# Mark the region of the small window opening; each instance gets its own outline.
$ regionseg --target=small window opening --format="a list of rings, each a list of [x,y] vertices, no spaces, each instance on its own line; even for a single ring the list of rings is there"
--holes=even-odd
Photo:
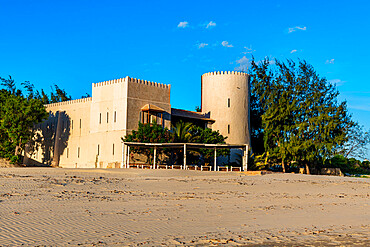
[[[109,113],[107,111],[107,122],[108,124],[109,117]]]
[[[112,153],[114,156],[114,143],[113,145]]]
[[[228,134],[230,134],[230,125],[228,125]]]
[[[102,117],[100,112],[99,119],[99,124],[101,124],[101,121]]]
[[[114,111],[114,122],[116,122],[116,111]]]
[[[80,126],[79,126],[81,130],[82,124],[82,120],[80,118]]]
[[[78,147],[78,159],[80,156],[80,147]]]
[[[230,107],[230,98],[228,98],[228,107]]]
[[[97,155],[101,154],[100,153],[100,145],[98,143],[97,148]]]

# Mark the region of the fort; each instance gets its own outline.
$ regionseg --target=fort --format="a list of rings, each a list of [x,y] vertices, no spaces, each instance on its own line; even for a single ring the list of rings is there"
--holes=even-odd
[[[197,112],[171,108],[170,96],[171,92],[171,85],[164,84],[128,77],[101,82],[92,84],[92,97],[84,98],[46,105],[46,109],[49,113],[49,117],[44,123],[36,125],[37,135],[42,144],[38,146],[30,146],[26,148],[25,165],[34,163],[71,168],[117,168],[122,167],[123,151],[122,137],[138,128],[138,122],[149,123],[154,122],[170,129],[178,121],[191,122],[199,126],[219,131],[222,135],[227,137],[227,144],[250,144],[249,91],[249,75],[243,72],[227,71],[204,73],[201,78],[201,112]],[[27,153],[33,153],[29,157]],[[34,152],[30,152],[32,147]]]

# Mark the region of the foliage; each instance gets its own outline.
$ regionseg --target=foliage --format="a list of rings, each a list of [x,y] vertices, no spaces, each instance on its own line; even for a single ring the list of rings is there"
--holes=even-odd
[[[353,127],[349,129],[348,134],[348,139],[346,143],[337,151],[337,153],[342,155],[346,158],[351,157],[362,158],[362,160],[366,156],[370,142],[370,130],[366,131],[365,131],[363,126],[360,126],[357,122]]]
[[[216,131],[211,130],[213,129],[207,128],[203,129],[203,128],[193,125],[192,125],[189,131],[192,137],[191,140],[192,143],[218,144],[223,144],[227,143],[224,141],[228,138],[221,135],[218,130]],[[205,160],[206,160],[209,164],[214,157],[214,150],[212,149],[200,149],[199,152]],[[227,149],[218,149],[217,152],[217,156],[225,156],[229,155],[230,151]]]
[[[155,123],[149,124],[144,124],[139,122],[138,130],[133,130],[131,134],[127,134],[122,140],[125,142],[129,142],[152,143],[166,143],[173,142],[173,136],[171,132],[166,128],[162,128],[162,126]],[[133,153],[142,154],[147,157],[147,162],[151,162],[154,154],[154,148],[144,148],[134,147],[131,149]],[[158,149],[158,152],[163,152],[166,150]]]
[[[263,150],[269,153],[269,158],[274,162],[281,162],[284,170],[284,164],[295,161],[300,165],[305,165],[307,170],[321,163],[343,145],[348,139],[347,132],[355,125],[347,111],[346,102],[337,103],[337,98],[339,94],[335,87],[317,74],[313,67],[304,60],[300,60],[297,64],[291,60],[284,62],[276,60],[274,65],[267,59],[257,64],[253,59],[251,68],[252,84],[252,116],[256,114],[256,122],[252,117],[252,144],[260,154]],[[258,147],[263,139],[263,148]]]
[[[174,142],[181,143],[185,143],[192,142],[192,135],[189,131],[192,126],[192,124],[188,122],[184,122],[180,120],[181,121],[177,122],[175,126],[172,126],[172,131],[174,138]]]
[[[21,160],[21,155],[25,148],[25,145],[31,141],[34,142],[33,145],[40,145],[41,140],[38,139],[35,132],[34,126],[48,118],[48,115],[43,104],[53,103],[70,100],[71,96],[68,95],[65,90],[61,89],[55,84],[49,97],[43,90],[39,91],[35,89],[34,85],[28,81],[21,83],[26,94],[23,94],[22,90],[16,88],[16,84],[13,78],[10,75],[9,78],[4,78],[0,77],[1,84],[5,89],[0,90],[0,156],[10,160],[13,163],[19,163]]]
[[[125,142],[157,143],[168,143],[172,142],[183,143],[201,143],[214,144],[225,143],[226,136],[225,138],[217,131],[213,131],[209,128],[204,129],[187,122],[179,121],[173,128],[171,131],[166,128],[163,129],[161,125],[157,125],[156,123],[148,124],[139,123],[138,130],[131,133],[121,139]],[[199,149],[201,150],[192,151],[188,158],[191,161],[193,153],[197,153],[209,162],[214,156],[214,150],[206,149]],[[135,153],[142,154],[147,157],[147,162],[151,162],[153,155],[153,148],[140,148],[136,147],[131,149]],[[217,156],[224,156],[229,154],[229,150],[222,150],[217,150]],[[183,150],[178,150],[174,152],[178,156],[178,160],[181,160]],[[167,153],[167,149],[158,149],[159,152],[163,153]]]
[[[335,155],[335,156],[331,158],[326,160],[323,167],[328,168],[340,168],[342,172],[352,174],[370,174],[370,163],[369,161],[365,161],[361,162],[360,160],[356,160],[355,158],[348,158],[342,155]]]
[[[22,151],[27,143],[28,143],[33,136],[33,126],[47,118],[48,115],[41,101],[36,99],[28,99],[20,95],[14,95],[15,91],[1,90],[0,93],[0,156],[9,160],[13,163],[19,163],[21,158]]]

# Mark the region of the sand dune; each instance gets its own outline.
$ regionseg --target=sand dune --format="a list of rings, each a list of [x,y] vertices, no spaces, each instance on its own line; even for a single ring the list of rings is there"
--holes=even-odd
[[[0,172],[0,246],[70,245],[74,246],[135,245],[160,246],[158,245],[213,246],[262,245],[269,246],[296,246],[347,245],[370,246],[370,195],[370,180],[365,178],[351,178],[289,174],[277,174],[261,176],[247,176],[242,173],[205,172],[176,170],[94,169],[13,168],[2,168]]]

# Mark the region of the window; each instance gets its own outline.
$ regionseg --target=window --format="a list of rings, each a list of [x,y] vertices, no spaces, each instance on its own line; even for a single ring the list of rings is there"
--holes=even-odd
[[[228,134],[230,134],[230,125],[228,125]]]
[[[114,111],[114,122],[116,122],[116,111]]]
[[[109,115],[108,111],[107,114],[107,122],[108,124]]]
[[[99,124],[101,124],[101,119],[102,117],[100,112],[99,119]]]
[[[82,124],[82,120],[80,118],[80,126],[79,126],[81,130]]]
[[[78,159],[80,156],[80,147],[78,147]]]
[[[114,156],[114,142],[113,145],[112,153]]]
[[[230,109],[230,98],[228,98],[228,106]]]
[[[101,154],[100,153],[100,145],[98,143],[97,148],[97,155]]]

